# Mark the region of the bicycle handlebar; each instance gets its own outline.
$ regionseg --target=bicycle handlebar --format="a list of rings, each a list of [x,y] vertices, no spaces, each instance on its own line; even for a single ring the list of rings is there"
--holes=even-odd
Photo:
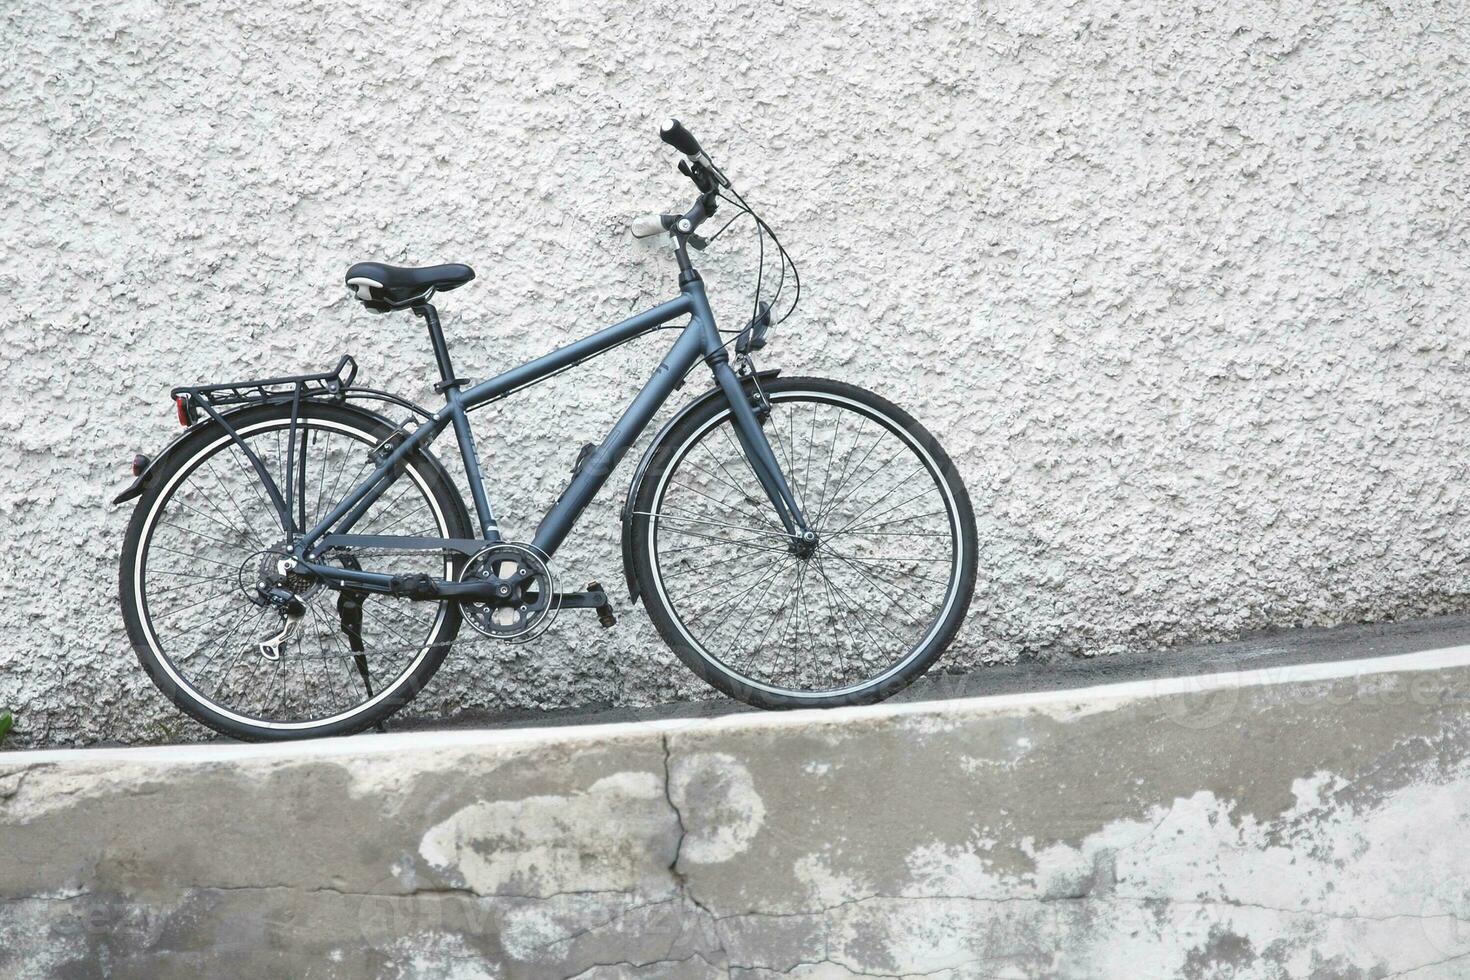
[[[667,231],[673,227],[673,223],[678,220],[678,215],[651,213],[640,216],[632,221],[630,227],[631,232],[635,238],[645,238],[655,236]]]
[[[680,162],[680,170],[690,177],[702,191],[708,193],[718,184],[730,188],[730,183],[721,170],[713,162],[707,151],[703,150],[698,140],[675,118],[670,117],[660,125],[660,139],[684,155],[685,160]]]
[[[697,139],[682,125],[678,119],[672,117],[665,120],[660,127],[660,135],[662,140],[690,158],[699,158],[703,152]]]
[[[796,297],[777,323],[784,321],[793,312],[801,294],[801,282],[795,266],[770,229],[733,188],[732,184],[696,139],[677,118],[669,117],[660,125],[660,139],[684,155],[677,168],[697,186],[699,195],[693,206],[683,214],[652,214],[641,216],[631,222],[632,234],[639,239],[667,235],[673,243],[679,260],[682,284],[690,276],[697,276],[689,262],[685,247],[703,250],[730,225],[729,221],[707,241],[695,232],[718,209],[720,200],[725,200],[753,219],[761,242],[768,236],[781,257],[781,278],[776,287],[776,297],[780,296],[786,269],[789,264],[795,283]],[[763,346],[765,330],[772,325],[770,303],[761,303],[761,279],[758,273],[756,292],[756,313],[748,326],[744,353]],[[729,198],[720,192],[721,186],[731,192]]]
[[[630,224],[630,231],[635,238],[647,238],[673,231],[684,216],[665,213],[650,213],[635,218]],[[696,224],[691,223],[691,231],[683,234],[690,247],[702,251],[709,242],[692,231]]]
[[[694,136],[675,118],[670,117],[660,125],[660,139],[686,156],[678,167],[698,185],[701,193],[694,206],[684,214],[647,214],[633,220],[630,227],[634,238],[646,238],[665,233],[673,233],[696,249],[702,249],[708,243],[693,232],[715,211],[717,186],[730,187],[729,182],[715,165]]]

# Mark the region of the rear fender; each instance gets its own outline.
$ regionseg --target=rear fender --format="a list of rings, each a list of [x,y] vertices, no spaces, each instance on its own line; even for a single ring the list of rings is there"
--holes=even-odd
[[[184,441],[205,428],[219,425],[212,419],[205,417],[182,431],[154,456],[129,486],[112,499],[113,504],[119,504],[139,497],[149,485],[168,459],[182,448]],[[350,406],[340,403],[334,403],[341,407],[360,414],[390,428],[394,425],[381,414],[356,405]],[[226,412],[221,415],[227,419],[236,412]],[[255,406],[247,406],[237,411],[246,411]]]
[[[621,522],[621,544],[625,577],[631,601],[638,601],[640,596],[633,564],[633,521],[636,498],[655,454],[678,424],[692,413],[712,400],[724,399],[724,393],[718,388],[712,388],[685,405],[661,427],[642,456],[634,473],[620,514]],[[780,374],[780,368],[754,372],[753,378],[763,382],[771,380]],[[741,378],[742,386],[748,390],[752,387],[752,375]]]
[[[190,426],[179,433],[159,452],[152,456],[142,471],[127,488],[113,498],[112,503],[118,504],[139,497],[149,484],[162,463],[178,449],[181,443],[197,430],[212,424],[212,420],[206,418]]]

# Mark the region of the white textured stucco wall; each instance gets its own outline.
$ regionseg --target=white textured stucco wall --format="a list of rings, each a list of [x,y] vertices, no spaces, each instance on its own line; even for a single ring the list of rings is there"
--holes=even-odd
[[[365,313],[339,285],[350,261],[468,261],[481,278],[441,302],[463,374],[482,377],[670,293],[668,262],[626,236],[627,217],[689,197],[654,129],[662,114],[680,114],[768,214],[802,267],[803,309],[775,337],[766,364],[869,384],[913,409],[953,452],[976,502],[985,565],[972,619],[948,663],[1090,653],[1289,625],[1467,607],[1470,502],[1466,493],[1467,235],[1470,15],[1464,4],[904,2],[637,3],[43,3],[13,0],[0,9],[0,354],[1,701],[19,711],[23,741],[154,738],[183,724],[133,663],[116,608],[114,568],[127,512],[109,507],[133,452],[154,450],[173,433],[166,389],[176,383],[326,365],[343,350],[356,354],[368,382],[428,398],[431,363],[415,319]],[[419,710],[661,700],[701,693],[635,612],[610,634],[571,614],[535,648],[486,647],[450,660]],[[528,530],[560,489],[580,442],[599,438],[657,358],[655,338],[476,417],[506,526]],[[561,557],[565,578],[618,583],[616,479]],[[705,262],[718,312],[732,320],[745,300],[750,253],[731,248]]]

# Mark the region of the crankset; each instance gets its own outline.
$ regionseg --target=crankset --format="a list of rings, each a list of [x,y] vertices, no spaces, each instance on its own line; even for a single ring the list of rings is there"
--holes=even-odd
[[[490,546],[472,557],[460,572],[459,582],[477,584],[483,594],[490,594],[486,601],[461,601],[461,608],[465,618],[476,631],[494,638],[524,642],[541,634],[550,626],[561,606],[557,596],[555,575],[544,555],[533,546],[511,543]]]

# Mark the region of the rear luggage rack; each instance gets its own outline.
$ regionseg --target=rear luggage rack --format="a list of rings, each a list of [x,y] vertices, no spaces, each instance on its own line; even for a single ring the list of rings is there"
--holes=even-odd
[[[181,422],[191,425],[198,420],[198,409],[202,407],[207,414],[215,416],[214,410],[249,404],[296,403],[305,399],[343,401],[357,374],[358,367],[351,355],[344,355],[331,371],[326,372],[206,385],[185,386],[172,389],[170,395],[177,404]]]

